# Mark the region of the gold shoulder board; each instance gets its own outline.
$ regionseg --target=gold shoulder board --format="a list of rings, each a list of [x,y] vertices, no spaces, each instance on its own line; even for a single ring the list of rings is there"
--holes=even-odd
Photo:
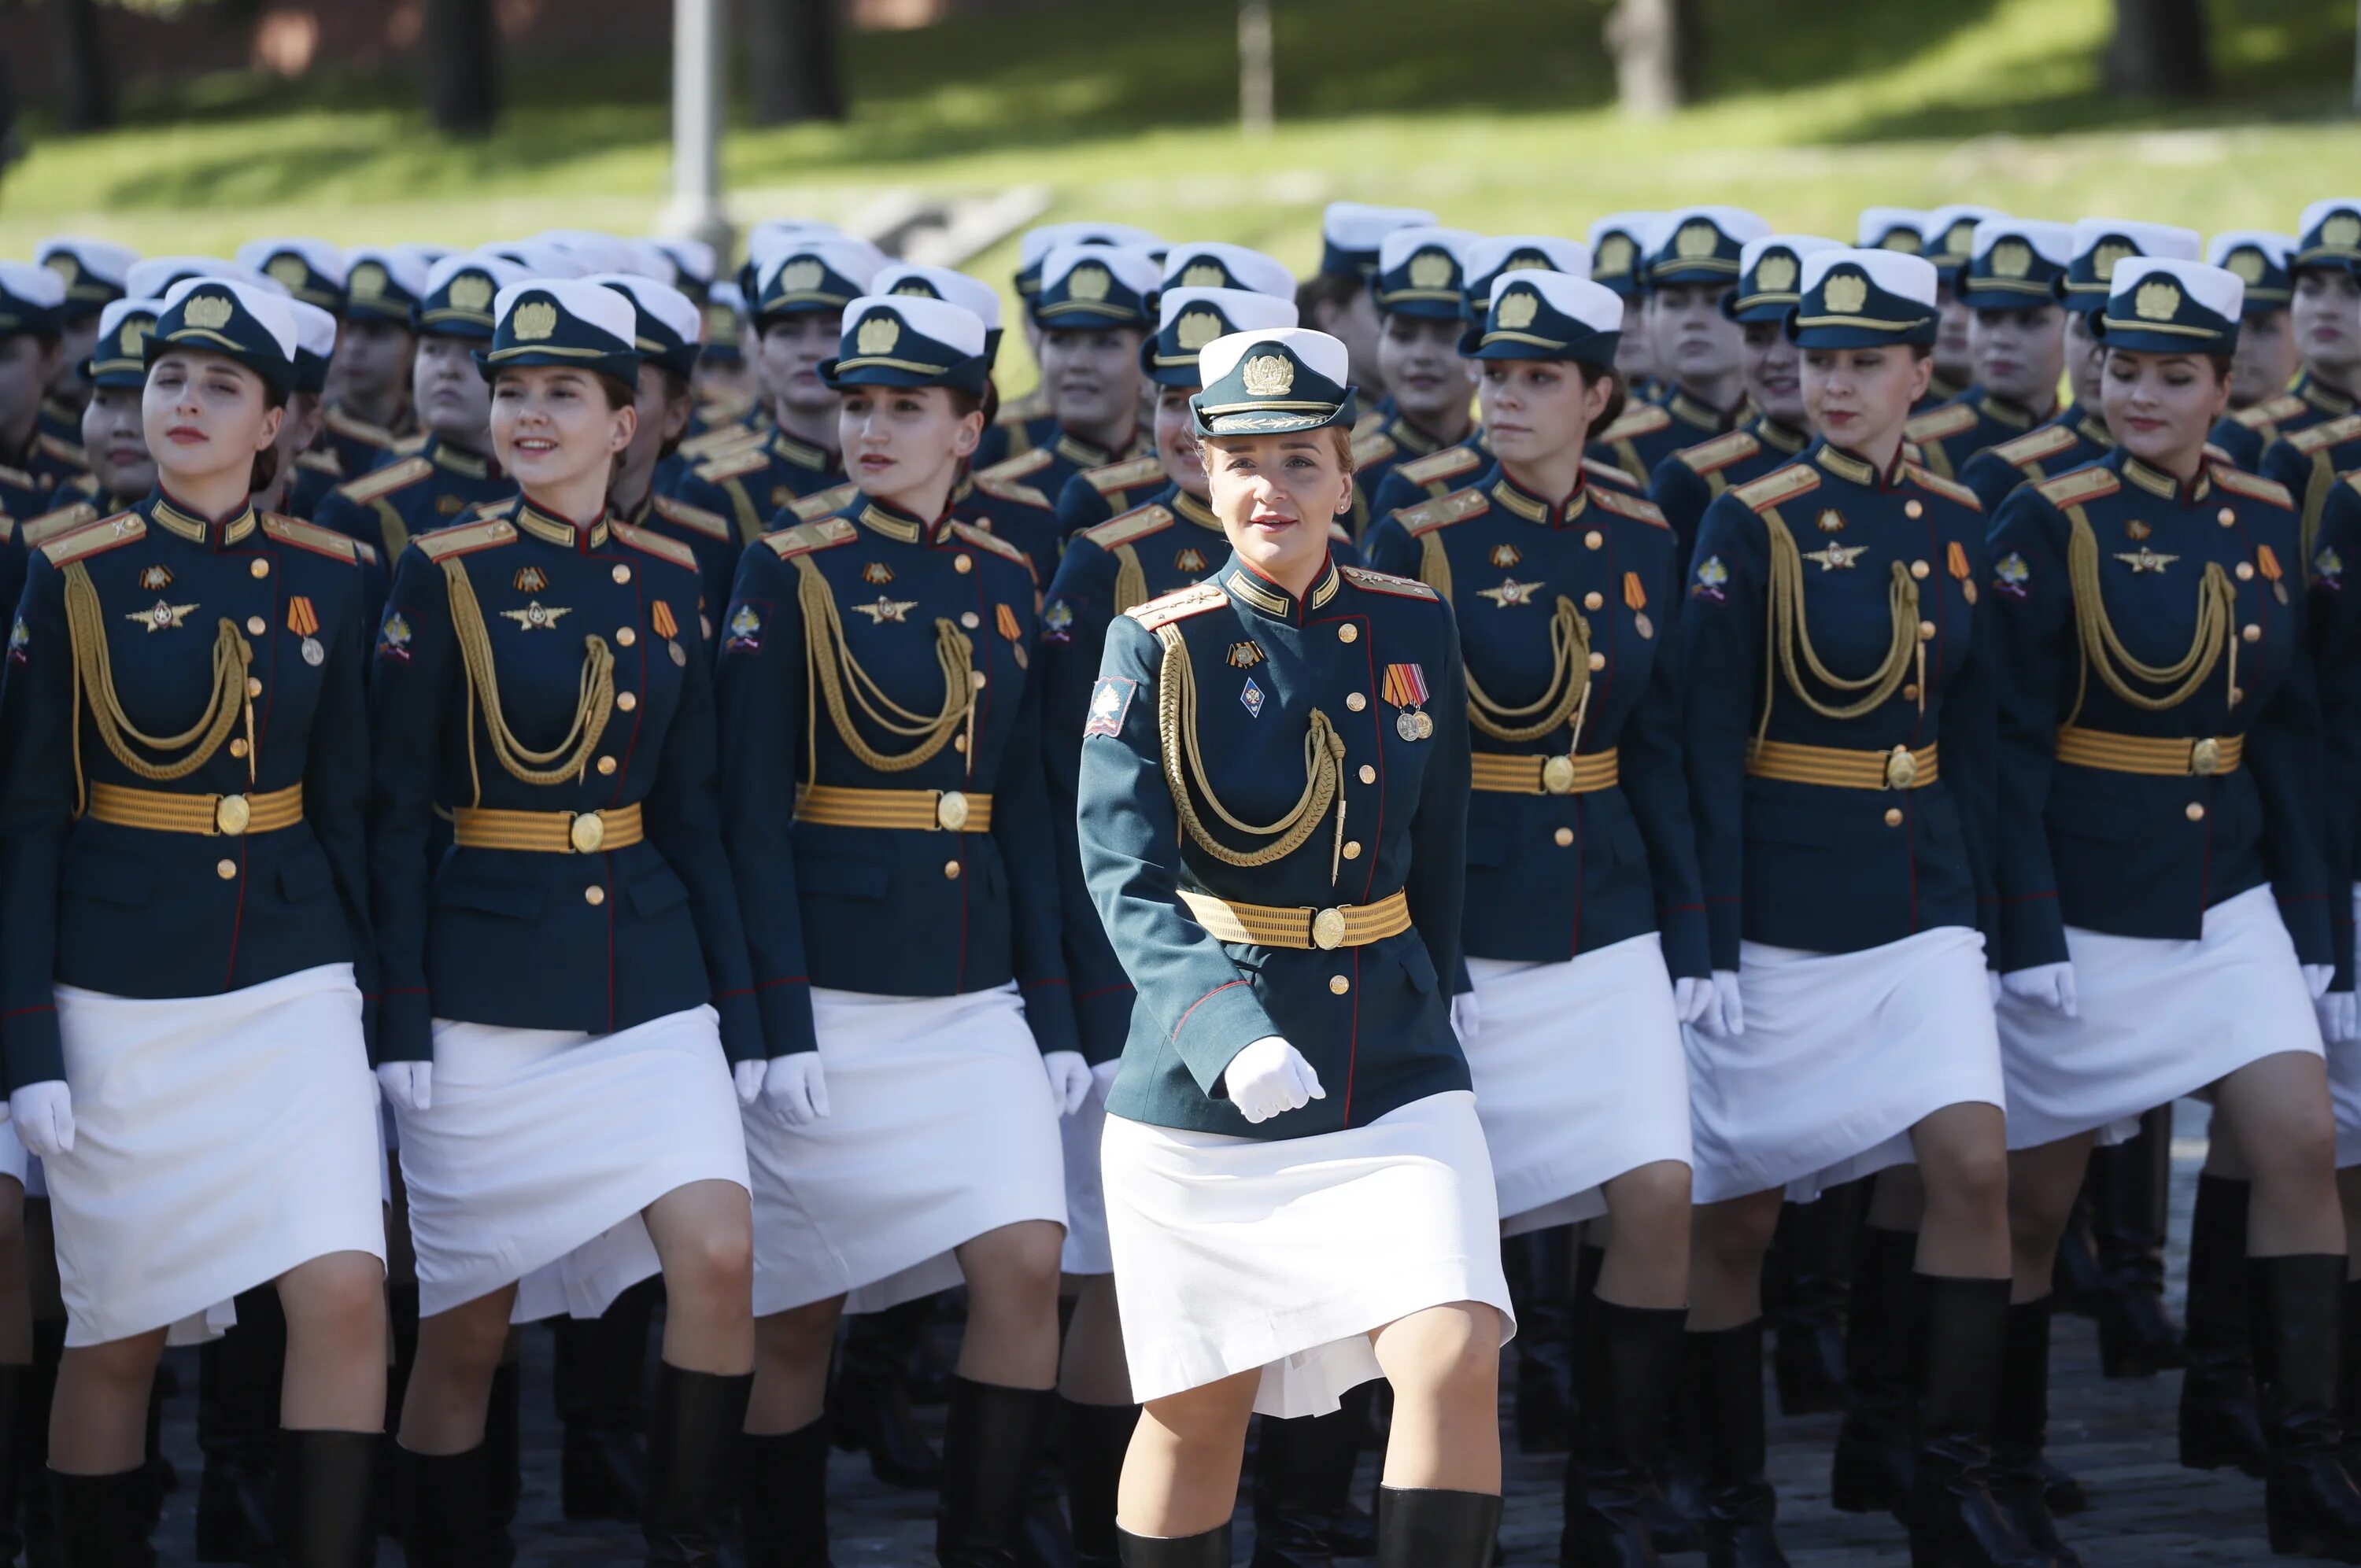
[[[1176,520],[1174,512],[1160,505],[1149,504],[1124,513],[1104,522],[1082,530],[1082,535],[1102,549],[1110,550],[1151,535],[1173,525]]]
[[[2309,455],[2361,434],[2361,413],[2355,413],[2316,425],[2287,437],[2298,451]]]
[[[660,494],[653,499],[653,510],[667,521],[717,539],[729,540],[734,537],[734,532],[728,521],[710,511]]]
[[[2298,416],[2306,411],[2309,405],[2294,394],[2280,394],[2232,414],[2231,418],[2245,428],[2257,429]]]
[[[1998,459],[2016,467],[2045,458],[2070,447],[2077,438],[2072,429],[2061,424],[2048,424],[1990,449]]]
[[[22,524],[22,537],[27,548],[42,547],[51,541],[98,520],[100,512],[93,503],[80,502],[28,520]]]
[[[1053,502],[1039,488],[1016,483],[988,474],[973,477],[976,488],[996,499],[1054,511]]]
[[[611,534],[625,545],[695,572],[698,568],[695,554],[687,544],[649,530],[617,522],[610,524]]]
[[[1924,488],[1980,512],[1983,510],[1979,498],[1968,487],[1940,477],[1915,464],[1906,465],[1906,471],[1913,481]]]
[[[1392,515],[1413,538],[1488,511],[1490,502],[1480,489],[1467,488],[1399,510]]]
[[[432,461],[422,456],[413,456],[384,466],[338,487],[334,493],[345,499],[357,503],[371,502],[423,479],[434,471]]]
[[[2034,488],[2054,506],[2063,508],[2111,494],[2120,488],[2120,483],[2112,470],[2095,465],[2074,470],[2065,475],[2039,482]]]
[[[2215,483],[2223,488],[2242,496],[2265,501],[2290,510],[2295,510],[2295,501],[2290,491],[2281,484],[2232,466],[2217,466],[2211,471]]]
[[[43,553],[53,566],[62,566],[73,561],[94,555],[143,539],[147,531],[146,521],[136,513],[126,512],[71,532],[42,546]]]
[[[1228,602],[1226,591],[1217,583],[1200,583],[1160,597],[1129,609],[1126,614],[1151,631],[1182,619],[1215,609]]]
[[[1592,437],[1593,442],[1609,443],[1655,433],[1669,427],[1672,416],[1664,409],[1655,404],[1643,404],[1629,409],[1615,423]]]
[[[1732,488],[1730,492],[1751,510],[1759,511],[1817,488],[1819,482],[1817,470],[1811,463],[1795,462],[1784,466],[1770,474]]]
[[[1009,458],[979,471],[976,476],[979,480],[985,477],[1012,481],[1024,478],[1053,462],[1055,456],[1047,447],[1038,447],[1020,455]]]
[[[1338,569],[1345,578],[1363,589],[1395,596],[1440,601],[1441,597],[1437,590],[1420,581],[1356,566],[1342,566]]]
[[[514,542],[519,536],[513,524],[504,518],[496,518],[414,536],[411,543],[430,559],[436,562]]]
[[[809,522],[824,518],[851,503],[859,494],[857,483],[849,481],[799,499],[790,504],[788,509],[799,521]]]
[[[1393,455],[1398,449],[1397,443],[1380,429],[1369,434],[1356,437],[1352,445],[1352,456],[1356,472]]]
[[[357,564],[358,556],[355,543],[351,538],[337,532],[280,514],[267,512],[260,518],[262,530],[267,536],[290,546],[350,564]]]
[[[1483,462],[1482,455],[1468,446],[1453,446],[1400,465],[1396,472],[1414,483],[1425,484],[1454,477],[1479,466]]]
[[[785,560],[844,543],[855,537],[856,527],[848,520],[830,518],[801,524],[763,535],[761,542],[770,547],[780,559]]]
[[[1585,473],[1593,479],[1612,486],[1618,486],[1635,494],[1644,493],[1645,485],[1624,469],[1612,464],[1587,456],[1581,461]]]
[[[1103,493],[1127,488],[1161,478],[1163,472],[1160,457],[1151,455],[1116,463],[1088,471],[1085,475],[1085,481]]]
[[[297,455],[295,466],[299,468],[313,472],[342,477],[343,469],[340,459],[333,449],[306,450]]]
[[[1707,442],[1682,449],[1675,455],[1680,462],[1700,476],[1710,474],[1752,455],[1761,448],[1756,437],[1745,431],[1733,431]]]
[[[766,466],[769,460],[767,453],[758,446],[743,450],[731,449],[694,468],[691,473],[697,479],[717,483],[758,471]]]
[[[1030,557],[1018,546],[983,528],[962,522],[954,521],[951,526],[955,535],[973,546],[1000,555],[1023,567],[1030,576],[1035,576]]]
[[[1644,498],[1610,488],[1599,488],[1592,492],[1593,499],[1606,510],[1625,517],[1660,528],[1669,528],[1669,523],[1658,508]]]
[[[1975,410],[1962,403],[1950,403],[1906,421],[1904,428],[1906,438],[1920,442],[1940,440],[1973,428],[1979,417]]]

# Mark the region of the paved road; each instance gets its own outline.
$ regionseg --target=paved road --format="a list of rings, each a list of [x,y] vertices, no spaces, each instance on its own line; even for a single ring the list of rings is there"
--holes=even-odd
[[[2179,1377],[2111,1383],[2098,1376],[2094,1331],[2083,1320],[2060,1319],[2053,1397],[2053,1453],[2091,1487],[2094,1507],[2062,1528],[2092,1568],[2257,1564],[2271,1561],[2261,1532],[2260,1485],[2235,1474],[2183,1472],[2172,1461],[2172,1419]],[[1784,1541],[1797,1568],[1864,1568],[1907,1563],[1906,1543],[1891,1519],[1839,1515],[1827,1503],[1827,1456],[1838,1424],[1834,1416],[1787,1420],[1773,1414],[1772,1464],[1781,1499]],[[567,1524],[557,1507],[557,1431],[548,1405],[548,1339],[536,1333],[528,1343],[524,1491],[518,1537],[523,1568],[588,1568],[639,1562],[637,1532],[626,1527]],[[856,1457],[839,1455],[831,1478],[837,1568],[931,1568],[931,1496],[884,1488]],[[1554,1564],[1558,1527],[1559,1460],[1518,1458],[1511,1450],[1504,1539],[1510,1564]],[[159,1546],[166,1563],[192,1562],[194,1365],[184,1363],[184,1394],[169,1409],[166,1442],[188,1482],[169,1505]],[[2205,1134],[2202,1107],[2182,1105],[2176,1139],[2171,1289],[2178,1298],[2182,1283],[2188,1217]],[[1375,1484],[1375,1460],[1365,1460],[1360,1485],[1365,1502]],[[1241,1522],[1237,1561],[1246,1562],[1248,1536]]]

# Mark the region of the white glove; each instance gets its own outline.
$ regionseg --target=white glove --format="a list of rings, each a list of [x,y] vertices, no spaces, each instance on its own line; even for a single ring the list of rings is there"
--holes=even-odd
[[[1463,1050],[1472,1047],[1479,1032],[1481,1024],[1480,1007],[1476,994],[1473,991],[1452,998],[1450,1003],[1450,1020],[1452,1027]]]
[[[764,1082],[768,1063],[763,1060],[744,1060],[732,1065],[733,1085],[741,1108],[752,1105],[760,1095]]]
[[[1681,977],[1675,981],[1675,1006],[1678,1022],[1689,1025],[1699,1025],[1718,1000],[1714,982],[1710,977]]]
[[[1248,1044],[1226,1066],[1222,1079],[1232,1101],[1250,1124],[1257,1124],[1326,1096],[1314,1069],[1294,1047],[1279,1036],[1266,1036]]]
[[[1110,1091],[1121,1067],[1121,1057],[1095,1065],[1092,1069],[1093,1084],[1103,1097]]]
[[[393,1061],[379,1065],[375,1070],[383,1098],[390,1106],[401,1111],[420,1112],[432,1108],[432,1061]]]
[[[816,1049],[773,1058],[763,1066],[762,1101],[764,1108],[787,1127],[802,1126],[831,1113],[821,1059]]]
[[[2039,1004],[2071,1019],[2079,1015],[2076,980],[2070,961],[2037,966],[2001,974],[2001,983],[2004,994]]]
[[[1738,971],[1714,970],[1710,984],[1712,1000],[1701,1009],[1695,1026],[1708,1038],[1734,1037],[1745,1032]]]
[[[27,1150],[46,1160],[71,1151],[75,1142],[75,1125],[69,1086],[62,1079],[31,1083],[16,1090],[10,1100],[11,1118]]]
[[[2307,964],[2301,967],[2311,998],[2316,1002],[2327,994],[2333,977],[2333,966]]]
[[[2333,1045],[2350,1044],[2361,1039],[2361,999],[2353,992],[2332,992],[2317,999],[2314,1003],[2325,1044]]]
[[[1085,1102],[1091,1088],[1092,1072],[1086,1060],[1081,1052],[1061,1050],[1045,1053],[1041,1058],[1051,1094],[1053,1106],[1060,1115],[1069,1116],[1080,1111]]]
[[[1996,1007],[2004,993],[2004,987],[1999,972],[1995,970],[1986,970],[1989,1001]]]

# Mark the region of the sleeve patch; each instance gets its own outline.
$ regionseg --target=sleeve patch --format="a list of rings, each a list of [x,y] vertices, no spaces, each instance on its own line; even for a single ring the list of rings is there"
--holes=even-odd
[[[1088,709],[1084,736],[1119,737],[1128,709],[1138,690],[1138,682],[1120,676],[1101,676],[1095,684]]]
[[[1725,602],[1730,574],[1725,564],[1719,555],[1708,555],[1699,560],[1693,570],[1690,592],[1691,598],[1717,603]]]

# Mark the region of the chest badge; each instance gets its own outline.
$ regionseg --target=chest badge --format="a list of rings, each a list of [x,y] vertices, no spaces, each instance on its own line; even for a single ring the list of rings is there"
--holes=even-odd
[[[300,639],[300,654],[307,665],[317,667],[324,663],[324,649],[316,635],[320,626],[315,609],[307,596],[293,596],[289,601],[287,618],[288,630]]]
[[[1493,547],[1489,556],[1490,565],[1504,570],[1511,569],[1521,562],[1521,554],[1513,544],[1501,543]]]
[[[1842,532],[1846,526],[1845,519],[1835,509],[1824,509],[1817,517],[1816,525],[1820,532],[1832,534]]]
[[[870,617],[873,625],[906,623],[907,612],[917,607],[917,601],[897,601],[887,599],[882,596],[872,604],[855,605],[852,609]]]
[[[126,619],[143,625],[149,633],[181,628],[186,615],[200,608],[195,603],[172,605],[160,598],[150,609],[126,614]]]
[[[1174,557],[1174,570],[1191,575],[1192,578],[1201,577],[1208,569],[1208,561],[1201,550],[1192,546],[1180,549]]]
[[[1535,596],[1544,584],[1541,582],[1522,582],[1508,579],[1496,587],[1479,590],[1479,596],[1492,600],[1498,608],[1505,609],[1535,603]]]
[[[895,575],[890,565],[883,562],[870,562],[863,565],[861,571],[862,580],[868,585],[880,587],[889,585],[894,580]]]
[[[514,590],[530,595],[535,595],[547,589],[549,583],[545,573],[538,566],[524,566],[516,573],[513,581]]]
[[[1435,733],[1433,718],[1422,710],[1422,704],[1429,699],[1429,691],[1422,667],[1414,663],[1386,665],[1380,688],[1385,701],[1398,708],[1395,729],[1403,741],[1422,741]]]
[[[170,568],[159,564],[143,569],[138,579],[138,585],[144,591],[161,593],[169,588],[174,578]]]
[[[2180,559],[2180,555],[2158,553],[2144,545],[2136,551],[2116,553],[2115,558],[2128,565],[2135,574],[2163,574],[2169,565]]]
[[[1266,702],[1265,693],[1250,676],[1245,682],[1240,693],[1240,700],[1251,718],[1258,718]]]
[[[1227,663],[1230,667],[1242,670],[1250,668],[1265,661],[1266,655],[1256,641],[1249,640],[1231,644],[1227,653]]]
[[[1868,545],[1844,546],[1833,543],[1819,550],[1802,554],[1802,558],[1818,564],[1824,573],[1842,569],[1851,569],[1868,550]]]
[[[447,494],[437,498],[434,504],[437,513],[445,518],[456,516],[467,508],[467,502],[459,496]]]
[[[2141,543],[2152,537],[2154,532],[2151,526],[2143,521],[2135,519],[2126,523],[2125,536],[2135,543]]]
[[[503,618],[511,620],[526,630],[540,629],[554,629],[560,619],[570,611],[570,607],[545,607],[536,599],[532,601],[523,609],[510,609],[500,612]]]

